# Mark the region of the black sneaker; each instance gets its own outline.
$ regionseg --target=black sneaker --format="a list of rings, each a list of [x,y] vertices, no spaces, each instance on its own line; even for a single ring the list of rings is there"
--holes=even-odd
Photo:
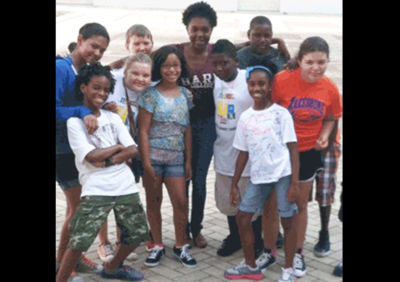
[[[267,268],[276,262],[276,258],[269,253],[265,252],[263,252],[256,260],[256,264],[257,266],[261,271],[263,273],[265,272]]]
[[[217,255],[224,257],[232,255],[235,252],[241,249],[241,244],[240,239],[238,240],[234,240],[231,235],[228,235],[223,241],[221,245],[217,251]]]
[[[144,263],[146,266],[153,267],[158,265],[163,255],[165,255],[165,249],[163,246],[157,245],[152,248],[150,253],[148,257],[145,261]]]
[[[342,258],[339,263],[335,266],[333,273],[334,276],[341,277],[343,276],[343,263]]]
[[[315,245],[314,250],[314,255],[318,257],[323,257],[328,256],[331,252],[330,248],[329,233],[327,230],[321,230],[319,233],[319,240],[317,244]]]
[[[189,251],[189,244],[185,244],[182,248],[179,248],[173,247],[173,252],[175,257],[181,261],[184,266],[189,267],[195,267],[197,264],[196,260],[193,258]]]

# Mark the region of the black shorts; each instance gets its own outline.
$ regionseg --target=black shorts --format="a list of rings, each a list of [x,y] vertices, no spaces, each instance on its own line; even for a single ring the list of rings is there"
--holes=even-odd
[[[314,180],[318,172],[322,170],[323,168],[322,155],[322,151],[318,151],[314,149],[312,149],[307,151],[301,152],[299,152],[299,160],[300,166],[299,177],[299,181],[305,182],[312,181]]]

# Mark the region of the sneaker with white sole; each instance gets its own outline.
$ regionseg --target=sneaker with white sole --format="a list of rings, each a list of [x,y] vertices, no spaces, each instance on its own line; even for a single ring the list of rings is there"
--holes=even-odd
[[[133,281],[139,281],[143,279],[143,274],[128,266],[123,265],[119,268],[118,269],[113,271],[107,272],[103,269],[100,273],[101,278],[114,279],[124,280]]]
[[[246,264],[242,263],[237,266],[230,269],[227,269],[224,273],[225,278],[232,280],[246,279],[253,280],[260,280],[264,277],[260,269],[256,266],[256,269],[252,268]]]
[[[137,260],[139,258],[138,254],[134,253],[136,252],[131,252],[126,258],[126,260],[131,261]]]
[[[102,262],[108,262],[112,260],[113,259],[115,250],[112,244],[108,242],[107,242],[103,244],[99,244],[98,248],[97,249],[97,253],[99,257]]]
[[[301,277],[305,275],[306,273],[306,266],[303,254],[296,253],[293,260],[293,265],[294,273],[297,277]]]
[[[279,281],[277,282],[297,282],[296,276],[295,276],[293,268],[285,268],[287,269],[282,268],[282,274]]]
[[[317,243],[314,247],[313,251],[315,256],[320,257],[324,257],[328,256],[331,252],[330,245],[329,232],[326,230],[321,230],[319,233],[319,239]]]
[[[257,266],[261,271],[263,274],[267,269],[270,266],[276,262],[276,258],[269,253],[265,252],[264,252],[257,258],[256,263]]]
[[[188,245],[190,244],[186,244],[181,248],[176,248],[174,245],[173,250],[174,256],[179,260],[181,261],[184,266],[192,268],[192,267],[196,267],[197,263],[195,259],[192,256],[189,251],[190,246]]]
[[[146,266],[153,267],[158,265],[163,255],[165,255],[165,247],[162,245],[155,245],[151,250],[151,251],[148,257],[145,261],[144,263]]]

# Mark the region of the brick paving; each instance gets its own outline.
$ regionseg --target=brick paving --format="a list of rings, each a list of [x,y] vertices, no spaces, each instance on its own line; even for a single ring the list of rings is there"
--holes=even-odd
[[[173,258],[172,249],[175,240],[171,204],[165,188],[162,207],[163,223],[163,240],[166,247],[166,255],[158,267],[148,268],[143,263],[147,256],[144,246],[140,246],[135,252],[140,256],[136,262],[124,262],[141,271],[144,275],[144,281],[166,282],[171,281],[229,281],[223,277],[224,270],[238,264],[243,258],[242,249],[231,256],[223,258],[216,255],[216,250],[228,233],[226,217],[215,208],[214,191],[215,173],[211,164],[207,179],[207,198],[202,233],[208,241],[208,247],[204,249],[193,247],[191,251],[198,262],[197,268],[187,269]],[[114,8],[97,8],[86,6],[56,4],[56,49],[58,53],[64,52],[71,41],[75,41],[80,27],[87,22],[99,22],[106,27],[111,37],[111,42],[102,60],[104,65],[128,54],[124,46],[125,31],[134,23],[142,23],[152,31],[156,49],[164,44],[188,41],[187,35],[181,20],[182,11],[118,9]],[[308,36],[318,35],[326,39],[331,48],[330,63],[326,74],[335,82],[342,94],[342,17],[338,15],[307,15],[248,12],[218,12],[218,25],[215,27],[210,41],[214,42],[221,38],[227,38],[236,43],[247,40],[246,34],[250,20],[257,15],[264,15],[271,19],[273,26],[274,36],[284,38],[291,55],[295,55],[300,43]],[[318,205],[315,201],[309,203],[309,217],[304,250],[307,266],[307,275],[299,280],[303,282],[314,281],[343,281],[332,275],[333,269],[342,256],[342,225],[337,216],[340,204],[339,197],[342,187],[338,185],[329,227],[332,253],[323,259],[314,256],[312,250],[318,239],[320,224]],[[63,224],[66,204],[64,195],[56,183],[56,249],[59,241],[59,233]],[[277,263],[264,273],[264,277],[261,281],[278,281],[284,262],[283,248],[277,251]],[[100,264],[96,251],[99,241],[97,237],[87,253],[87,257]],[[109,217],[109,239],[115,243],[116,230],[113,213]],[[94,274],[81,274],[87,282],[98,281],[121,281],[119,280],[105,280]],[[144,206],[146,206],[144,190],[139,183],[139,194]],[[340,161],[338,172],[338,184],[342,180],[342,161]]]

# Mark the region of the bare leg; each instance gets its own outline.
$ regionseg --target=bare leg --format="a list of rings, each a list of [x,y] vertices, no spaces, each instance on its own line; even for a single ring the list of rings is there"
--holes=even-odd
[[[176,247],[180,248],[187,243],[186,226],[188,218],[188,199],[186,195],[186,191],[185,180],[183,177],[168,177],[164,180],[168,191],[173,208],[173,217],[175,229],[176,243]]]
[[[69,233],[68,226],[71,221],[80,202],[81,188],[80,185],[68,189],[63,191],[65,195],[67,204],[65,220],[61,231],[56,260],[59,263],[61,263],[69,241]]]
[[[56,277],[56,282],[65,282],[70,277],[71,273],[74,269],[80,257],[81,257],[82,251],[76,250],[74,250],[70,248],[68,248],[64,253],[62,263]]]
[[[237,223],[239,230],[240,237],[241,243],[245,258],[245,263],[250,266],[252,267],[256,267],[255,261],[254,246],[254,236],[251,223],[251,219],[253,215],[253,213],[247,213],[239,210],[236,216]]]
[[[262,224],[264,236],[264,244],[265,248],[271,250],[276,248],[276,244],[279,230],[279,216],[277,204],[277,200],[276,193],[275,189],[272,189],[270,194],[264,206],[262,221]]]
[[[101,244],[109,243],[108,236],[108,230],[107,223],[108,225],[108,220],[106,220],[102,226],[98,234],[100,243]]]
[[[163,195],[162,197],[162,176],[157,175],[157,179],[155,181],[151,180],[145,171],[144,173],[143,181],[146,193],[146,200],[147,204],[146,211],[148,220],[152,234],[153,238],[155,244],[162,244],[162,236],[161,234],[162,230],[161,207]]]
[[[294,220],[297,215],[293,216],[295,217],[287,218],[281,218],[281,222],[284,232],[284,242],[285,246],[284,250],[285,254],[285,268],[287,268],[292,267],[294,255],[296,250],[296,231],[293,224]]]
[[[121,244],[120,244],[112,260],[109,262],[104,263],[104,269],[106,272],[109,271],[117,269],[120,265],[122,261],[124,261],[127,256],[138,247],[134,246],[125,246]]]
[[[305,238],[306,230],[307,226],[308,212],[308,201],[309,195],[313,184],[312,180],[308,182],[301,182],[300,185],[299,193],[296,204],[297,204],[299,212],[295,218],[294,222],[296,231],[297,231],[297,240],[296,248],[298,249],[302,249]]]

